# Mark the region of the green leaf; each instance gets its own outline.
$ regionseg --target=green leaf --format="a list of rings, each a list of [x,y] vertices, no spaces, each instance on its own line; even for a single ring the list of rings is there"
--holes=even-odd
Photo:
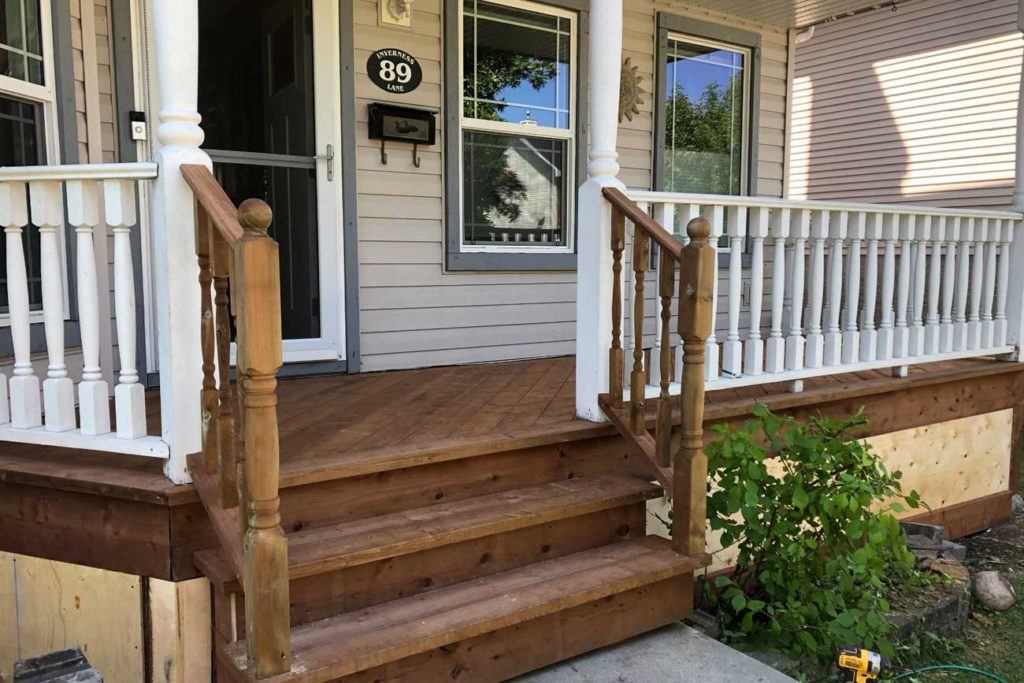
[[[734,611],[738,613],[746,606],[747,602],[746,597],[741,591],[732,597],[731,601],[731,605]]]
[[[792,504],[799,509],[803,510],[808,505],[810,501],[809,497],[802,487],[798,487],[793,491],[792,500]]]

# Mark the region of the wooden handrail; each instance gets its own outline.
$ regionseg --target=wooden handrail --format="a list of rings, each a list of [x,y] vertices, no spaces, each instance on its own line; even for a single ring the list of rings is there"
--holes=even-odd
[[[605,187],[602,191],[603,195],[615,209],[657,243],[659,247],[669,252],[677,262],[681,261],[683,246],[675,239],[673,235],[646,213],[634,202],[618,189],[613,187]]]
[[[290,670],[290,621],[287,546],[279,516],[279,441],[276,408],[277,373],[282,363],[279,245],[267,234],[273,217],[269,206],[260,199],[247,199],[236,209],[212,173],[203,165],[183,165],[180,170],[196,196],[196,250],[201,291],[203,378],[202,390],[203,456],[192,467],[198,490],[219,539],[244,586],[248,668],[258,678],[272,677]],[[236,327],[237,405],[230,380],[231,317]]]
[[[707,462],[703,452],[703,433],[705,345],[712,328],[714,250],[708,243],[711,227],[705,218],[694,218],[687,226],[688,243],[684,248],[674,236],[619,190],[605,187],[602,193],[611,205],[612,294],[611,309],[612,334],[609,355],[609,393],[599,397],[599,404],[623,436],[630,451],[648,460],[657,479],[672,495],[673,515],[673,546],[679,553],[694,556],[704,553],[705,541]],[[623,295],[622,276],[627,219],[634,225],[630,266],[634,276],[632,323],[632,364],[628,405],[623,407],[625,363],[622,341]],[[645,313],[645,278],[650,266],[650,245],[652,241],[661,247],[657,274],[660,334],[648,360],[643,345]],[[683,363],[679,401],[681,418],[679,446],[672,454],[672,417],[670,389],[672,370],[671,322],[673,298],[677,298],[678,333],[683,343]],[[660,396],[654,437],[647,431],[645,390],[654,377],[654,363],[659,371]],[[679,263],[679,284],[676,290],[675,273]]]

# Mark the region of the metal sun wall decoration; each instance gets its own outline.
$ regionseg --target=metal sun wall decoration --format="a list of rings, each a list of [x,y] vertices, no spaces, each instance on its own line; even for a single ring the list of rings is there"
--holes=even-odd
[[[644,101],[642,96],[647,94],[640,84],[644,77],[639,74],[639,67],[631,64],[631,58],[627,57],[622,64],[620,85],[618,119],[620,123],[625,119],[632,121],[634,116],[640,113],[639,107]]]

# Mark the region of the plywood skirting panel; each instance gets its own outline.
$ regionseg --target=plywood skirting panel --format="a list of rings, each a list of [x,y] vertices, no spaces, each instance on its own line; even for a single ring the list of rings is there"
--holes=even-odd
[[[199,578],[178,583],[149,578],[148,602],[150,631],[149,637],[152,666],[151,683],[207,683],[211,680],[212,644],[210,585],[207,579]]]
[[[868,437],[866,441],[875,453],[881,455],[888,470],[903,472],[901,484],[905,493],[915,489],[934,511],[988,498],[1008,490],[1013,429],[1013,408]],[[668,537],[668,530],[661,520],[669,520],[670,507],[664,498],[648,501],[647,532]],[[718,539],[721,533],[708,531],[708,552],[713,554],[712,572],[732,565],[736,555],[736,548],[722,549]],[[921,516],[927,509],[907,510],[901,517]]]
[[[8,553],[0,552],[0,683],[9,683],[12,679],[13,664],[18,658],[17,614],[15,592],[15,578],[14,555]]]
[[[144,680],[144,664],[142,612],[142,579],[138,576],[19,555],[14,557],[16,587],[18,658],[23,659],[70,647],[81,647],[91,663],[104,677],[105,683],[137,683]]]

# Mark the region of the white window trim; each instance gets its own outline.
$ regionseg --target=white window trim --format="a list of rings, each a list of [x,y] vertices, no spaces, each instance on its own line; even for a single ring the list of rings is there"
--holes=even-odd
[[[462,91],[465,75],[464,52],[464,0],[458,0],[459,103],[460,101],[458,139],[459,143],[458,168],[460,190],[465,188],[465,175],[463,149],[465,130],[526,135],[530,137],[566,140],[564,179],[565,185],[565,227],[566,241],[565,245],[545,247],[537,243],[522,242],[505,245],[474,245],[466,243],[464,205],[461,193],[458,202],[460,252],[466,253],[570,254],[575,252],[575,205],[577,109],[578,33],[578,21],[576,12],[527,0],[484,0],[490,3],[567,19],[569,24],[570,50],[568,128],[560,128],[536,125],[526,128],[521,124],[481,120],[464,116]]]
[[[41,123],[44,143],[42,151],[44,156],[40,165],[52,165],[60,160],[60,149],[58,133],[58,116],[55,91],[55,73],[52,20],[50,9],[51,3],[47,0],[39,0],[43,67],[43,85],[37,84],[0,74],[0,95],[8,95],[40,105],[42,110]],[[70,319],[68,286],[67,247],[65,231],[57,230],[62,269],[64,308],[64,320]],[[32,310],[29,317],[30,323],[43,323],[43,310]],[[3,312],[0,316],[0,328],[10,327],[10,315]]]

